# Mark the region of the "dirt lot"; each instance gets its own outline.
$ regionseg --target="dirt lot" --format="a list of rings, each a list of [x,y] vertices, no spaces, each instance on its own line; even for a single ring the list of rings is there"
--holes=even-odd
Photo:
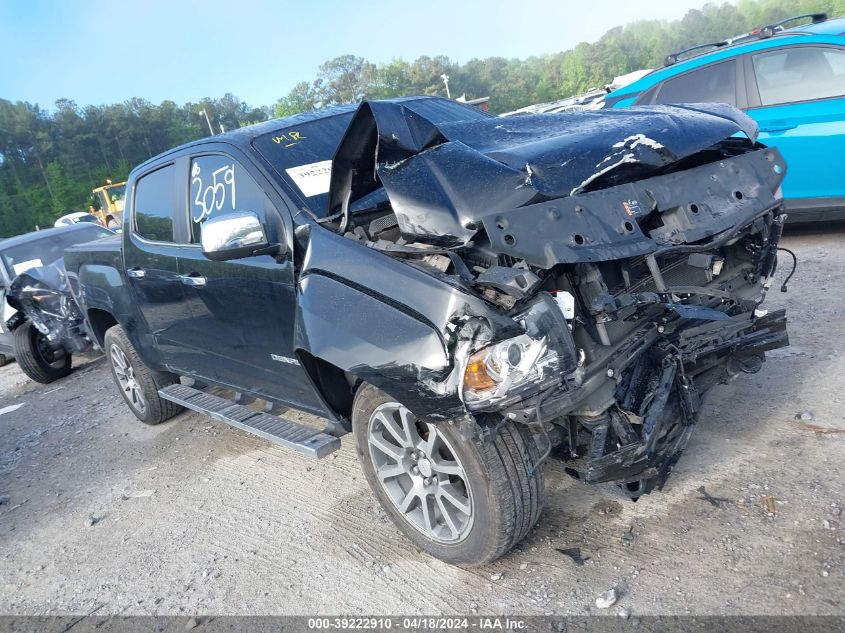
[[[365,484],[348,436],[342,450],[324,461],[313,461],[196,414],[186,413],[156,428],[140,425],[118,397],[103,359],[83,361],[71,377],[46,387],[30,382],[14,364],[0,369],[0,613],[15,614],[289,614],[410,614],[421,613],[580,614],[596,611],[595,598],[615,586],[621,597],[608,613],[628,609],[635,614],[844,614],[845,430],[843,391],[845,368],[845,225],[790,231],[784,244],[796,250],[801,263],[787,295],[773,288],[768,308],[788,307],[792,347],[772,353],[762,372],[713,389],[693,439],[664,491],[643,498],[635,504],[570,479],[557,462],[546,465],[548,503],[537,529],[513,552],[489,567],[471,570],[450,567],[414,550],[381,513]],[[582,563],[561,552],[579,547]],[[795,414],[811,410],[814,419],[802,423]],[[701,485],[717,500],[704,500]]]

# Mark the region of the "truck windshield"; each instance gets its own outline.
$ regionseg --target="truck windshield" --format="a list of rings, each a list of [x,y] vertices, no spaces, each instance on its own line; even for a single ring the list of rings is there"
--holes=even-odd
[[[1,250],[0,257],[10,279],[15,277],[28,269],[40,267],[50,264],[63,257],[64,250],[72,245],[91,241],[112,235],[111,231],[95,226],[75,230],[61,231]]]
[[[327,213],[332,159],[355,112],[346,112],[309,121],[299,125],[287,127],[254,139],[252,145],[274,168],[283,179],[291,185],[296,192],[300,194],[312,212],[319,217],[325,217]],[[488,114],[465,105],[444,99],[421,98],[413,101],[414,110],[435,124],[479,118],[489,118]],[[379,189],[352,205],[352,212],[376,204],[386,198]]]
[[[331,159],[351,120],[354,112],[345,113],[311,121],[293,127],[283,128],[275,132],[258,137],[253,142],[253,146],[294,189],[307,203],[311,211],[319,217],[325,216],[328,203],[328,194],[331,170]]]

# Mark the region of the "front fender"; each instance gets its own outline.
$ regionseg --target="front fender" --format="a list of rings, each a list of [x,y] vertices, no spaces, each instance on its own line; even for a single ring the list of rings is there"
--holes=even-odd
[[[448,379],[453,369],[445,342],[438,331],[418,315],[409,314],[375,296],[364,292],[325,275],[311,273],[300,280],[300,293],[296,318],[294,347],[297,351],[302,350],[378,387],[407,406],[418,416],[437,420],[466,413],[456,382]]]

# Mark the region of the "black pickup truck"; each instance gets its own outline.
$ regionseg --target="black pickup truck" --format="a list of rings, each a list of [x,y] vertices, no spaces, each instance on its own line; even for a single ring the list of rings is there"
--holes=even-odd
[[[779,186],[786,169],[778,151],[756,144],[756,125],[739,111],[721,105],[664,106],[500,119],[443,98],[407,98],[329,109],[251,126],[177,148],[136,167],[129,178],[123,236],[67,250],[65,260],[71,287],[94,339],[103,346],[124,399],[140,421],[156,425],[187,407],[318,458],[340,448],[339,437],[351,431],[368,483],[396,523],[417,546],[450,563],[477,564],[493,560],[523,538],[539,518],[544,498],[543,461],[565,459],[567,472],[587,483],[612,482],[633,498],[660,487],[688,441],[706,391],[717,382],[761,369],[765,351],[787,344],[785,314],[759,309],[775,269],[783,221]],[[278,407],[291,407],[319,416],[325,424],[314,428],[277,416]]]

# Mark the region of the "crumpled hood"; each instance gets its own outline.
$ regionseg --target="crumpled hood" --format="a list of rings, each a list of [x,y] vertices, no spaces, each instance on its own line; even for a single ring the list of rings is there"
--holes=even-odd
[[[70,290],[67,280],[67,276],[63,257],[39,267],[29,269],[16,276],[10,285],[6,301],[14,308],[26,313],[26,300],[47,290],[70,296]]]
[[[476,234],[485,216],[546,200],[565,197],[651,176],[673,163],[711,147],[741,131],[754,143],[758,128],[752,119],[733,107],[717,104],[636,107],[624,109],[468,120],[437,125],[414,110],[415,102],[362,102],[334,156],[328,206],[332,213],[341,209],[345,200],[354,201],[384,186],[404,237],[449,246],[464,244]]]

